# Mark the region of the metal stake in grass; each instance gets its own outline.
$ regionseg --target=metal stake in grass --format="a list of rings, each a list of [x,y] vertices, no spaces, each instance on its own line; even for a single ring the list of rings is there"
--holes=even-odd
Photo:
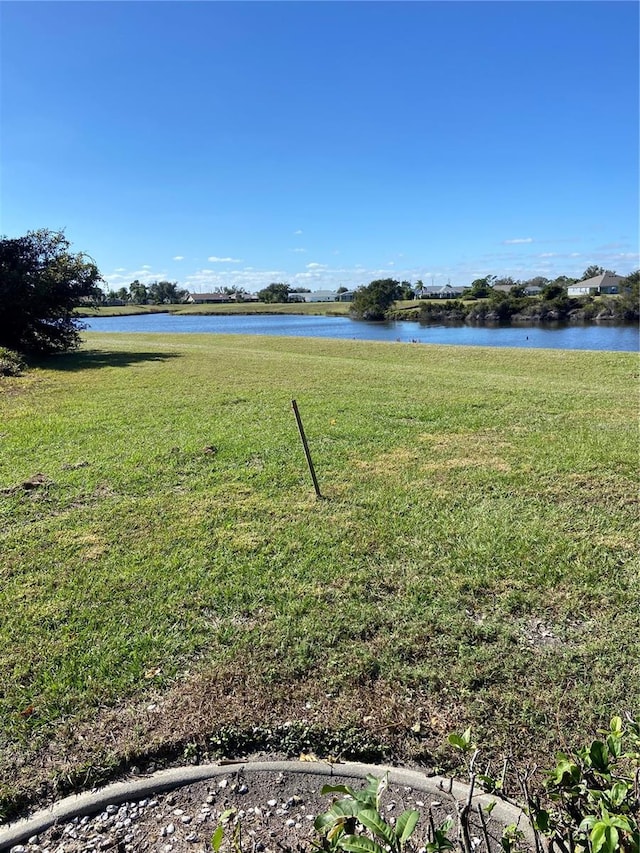
[[[292,406],[295,416],[308,465],[317,498],[322,499],[322,497],[311,457],[303,426],[296,401],[292,400]]]

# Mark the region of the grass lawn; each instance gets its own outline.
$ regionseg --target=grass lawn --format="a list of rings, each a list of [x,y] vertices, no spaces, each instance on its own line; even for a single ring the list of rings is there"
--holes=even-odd
[[[241,315],[260,314],[321,315],[348,315],[350,304],[345,302],[311,303],[259,303],[246,302],[240,303],[189,305],[182,304],[168,305],[136,305],[114,306],[80,309],[76,312],[81,316],[92,317],[119,316],[152,313],[163,313],[207,315],[218,315],[237,314]],[[398,302],[399,307],[415,306],[415,302]]]
[[[439,347],[311,339],[234,336],[87,334],[84,348],[16,379],[0,378],[0,801],[7,810],[52,785],[64,788],[141,756],[206,746],[226,731],[294,722],[335,731],[351,725],[401,759],[430,761],[449,731],[469,725],[494,754],[507,751],[548,764],[552,748],[582,742],[615,711],[640,710],[640,577],[638,561],[637,358],[635,354]],[[290,402],[297,399],[325,499],[317,502],[307,473]]]
[[[107,306],[91,308],[89,307],[83,307],[75,309],[75,315],[82,317],[96,317],[119,316],[136,315],[156,313],[165,313],[170,306],[148,305],[124,305],[122,306]]]

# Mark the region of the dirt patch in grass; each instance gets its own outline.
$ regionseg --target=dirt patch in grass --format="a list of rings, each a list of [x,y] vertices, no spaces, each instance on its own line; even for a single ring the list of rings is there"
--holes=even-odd
[[[315,680],[293,684],[269,683],[244,671],[229,667],[214,674],[199,673],[177,683],[165,693],[151,690],[141,699],[102,709],[86,719],[69,719],[58,725],[55,736],[38,749],[5,749],[0,760],[0,804],[3,800],[5,816],[15,815],[74,791],[117,778],[133,764],[145,772],[186,762],[219,757],[239,757],[255,751],[291,757],[310,751],[323,758],[395,759],[406,762],[424,762],[461,721],[460,706],[453,700],[447,709],[441,701],[437,708],[427,696],[378,682],[360,686],[356,691],[326,694]]]

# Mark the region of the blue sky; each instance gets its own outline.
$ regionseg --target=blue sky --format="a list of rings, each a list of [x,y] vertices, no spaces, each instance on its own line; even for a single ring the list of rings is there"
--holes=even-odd
[[[625,274],[640,266],[638,255],[638,3],[624,2],[258,2],[5,2],[0,3],[2,23],[1,97],[2,233],[14,237],[34,228],[64,228],[75,249],[92,255],[112,287],[167,277],[194,291],[235,284],[253,292],[274,280],[311,288],[356,286],[380,277],[466,284],[483,275],[579,275],[592,262]]]

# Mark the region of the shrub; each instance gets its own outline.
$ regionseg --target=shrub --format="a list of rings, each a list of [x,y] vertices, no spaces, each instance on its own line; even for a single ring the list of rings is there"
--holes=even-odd
[[[19,353],[13,350],[4,347],[0,347],[0,376],[19,376],[26,367]]]

